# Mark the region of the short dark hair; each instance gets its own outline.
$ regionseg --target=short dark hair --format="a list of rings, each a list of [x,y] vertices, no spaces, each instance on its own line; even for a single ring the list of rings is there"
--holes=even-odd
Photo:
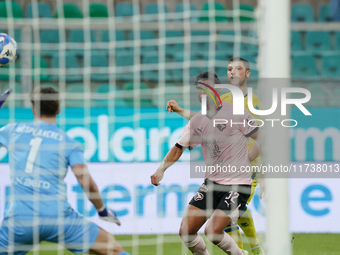
[[[215,73],[211,71],[205,71],[207,72],[200,73],[200,74],[196,76],[195,80],[195,84],[200,80],[207,80],[212,79],[210,80],[214,79],[214,83],[217,84],[221,84],[221,83],[216,73]]]
[[[231,62],[238,61],[242,61],[246,70],[250,70],[250,65],[249,61],[241,57],[233,57],[229,58],[228,66]]]
[[[39,115],[42,116],[51,116],[49,117],[55,116],[58,114],[59,106],[60,106],[59,97],[59,93],[54,88],[50,87],[37,87],[30,95],[30,99],[33,106],[39,111]],[[36,103],[40,105],[37,107]]]

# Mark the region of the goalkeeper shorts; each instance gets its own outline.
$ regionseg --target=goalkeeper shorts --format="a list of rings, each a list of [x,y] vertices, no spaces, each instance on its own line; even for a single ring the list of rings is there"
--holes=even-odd
[[[77,254],[86,252],[92,247],[99,233],[99,227],[95,224],[89,221],[81,215],[76,212],[72,209],[70,213],[64,218],[56,218],[40,217],[37,221],[38,224],[35,227],[35,220],[31,218],[20,218],[20,220],[8,218],[4,219],[0,227],[0,255],[5,255],[10,254],[21,255],[25,254],[41,241],[47,241],[60,244],[70,251]]]

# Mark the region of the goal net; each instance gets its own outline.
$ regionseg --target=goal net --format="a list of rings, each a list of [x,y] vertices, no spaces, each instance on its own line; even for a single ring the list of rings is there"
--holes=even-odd
[[[165,108],[168,100],[174,100],[183,108],[199,112],[201,108],[193,78],[205,71],[215,71],[223,84],[230,84],[228,77],[228,65],[230,57],[242,57],[250,62],[250,75],[245,84],[264,102],[258,81],[259,73],[266,65],[259,61],[259,31],[261,22],[257,4],[244,4],[237,0],[225,2],[203,1],[141,1],[133,0],[125,2],[111,0],[101,1],[20,1],[14,2],[6,0],[2,2],[7,16],[0,20],[0,31],[12,36],[18,42],[18,58],[11,66],[0,69],[0,86],[2,94],[8,87],[14,90],[0,113],[0,126],[15,122],[30,122],[33,118],[29,96],[32,90],[40,86],[51,87],[58,91],[62,100],[61,110],[56,124],[70,136],[81,143],[90,172],[98,187],[106,207],[115,210],[122,223],[120,227],[100,220],[94,207],[88,200],[71,171],[65,177],[68,201],[75,210],[113,235],[131,255],[190,254],[177,233],[187,205],[202,183],[204,178],[191,178],[190,168],[191,160],[203,160],[201,148],[196,148],[191,152],[185,151],[180,160],[167,170],[161,186],[155,187],[150,182],[150,177],[157,169],[164,156],[178,141],[188,120],[175,113],[169,114]],[[266,210],[265,201],[260,199],[260,190],[258,186],[251,201],[247,206],[254,220],[257,237],[242,232],[242,226],[235,225],[231,228],[241,230],[244,249],[250,251],[260,245],[266,250],[270,244],[266,243]],[[0,148],[0,171],[2,178],[0,182],[0,219],[13,199],[7,150]],[[58,247],[45,242],[36,247],[32,247],[32,254],[68,254],[63,240]],[[204,238],[210,254],[221,254],[220,249]],[[228,93],[229,89],[222,89],[221,95]],[[39,237],[33,237],[34,242],[39,242]],[[203,234],[204,226],[198,232]],[[285,246],[284,252],[291,250]],[[237,239],[235,232],[232,237]]]

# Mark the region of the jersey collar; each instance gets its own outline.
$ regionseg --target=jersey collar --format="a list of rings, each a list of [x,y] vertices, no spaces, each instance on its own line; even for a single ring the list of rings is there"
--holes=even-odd
[[[214,114],[211,118],[207,115],[205,115],[207,118],[211,120],[212,119],[213,119],[222,107],[224,105],[219,106],[215,111]]]

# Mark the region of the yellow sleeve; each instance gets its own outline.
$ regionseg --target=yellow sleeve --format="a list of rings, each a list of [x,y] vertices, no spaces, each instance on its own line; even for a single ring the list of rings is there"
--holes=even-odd
[[[233,101],[231,96],[231,92],[227,93],[226,93],[221,96],[220,97],[222,101],[232,103]]]

